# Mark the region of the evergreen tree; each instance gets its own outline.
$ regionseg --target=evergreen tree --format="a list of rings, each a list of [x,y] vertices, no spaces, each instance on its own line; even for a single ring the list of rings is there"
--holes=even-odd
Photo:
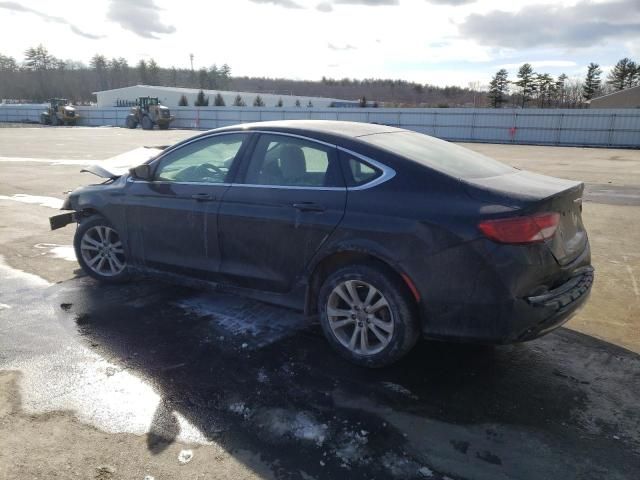
[[[0,54],[0,71],[5,72],[14,72],[18,70],[17,62],[14,57],[7,56]]]
[[[186,95],[183,94],[180,98],[179,103],[178,101],[178,106],[188,106],[188,101]]]
[[[567,87],[566,82],[567,84],[568,76],[563,72],[556,81],[555,86],[555,96],[556,106],[560,107],[564,105],[567,94]]]
[[[202,90],[203,89],[207,88],[209,84],[209,75],[206,69],[205,68],[201,68],[198,72],[198,78],[199,86]]]
[[[225,102],[224,99],[220,93],[217,93],[215,97],[214,98],[214,106],[220,107],[221,106],[225,106]]]
[[[520,88],[521,94],[521,105],[523,109],[529,100],[530,100],[535,89],[535,83],[534,72],[532,67],[529,63],[525,63],[520,67],[517,76],[520,79],[514,83]]]
[[[174,67],[176,66],[172,66],[170,70],[170,82],[171,86],[176,87],[177,87],[178,70]]]
[[[550,103],[551,99],[555,93],[555,83],[552,77],[547,73],[542,74],[536,74],[535,81],[535,90],[538,95],[539,106],[543,108]]]
[[[147,84],[148,80],[148,73],[147,64],[145,60],[141,59],[138,63],[136,68],[137,70],[139,81],[143,84]]]
[[[506,95],[508,94],[509,82],[507,69],[500,69],[493,77],[489,85],[488,97],[490,104],[493,108],[500,108],[506,101]]]
[[[603,73],[598,64],[591,62],[588,67],[587,73],[585,79],[582,89],[582,95],[585,100],[591,100],[599,91],[601,86],[601,82],[600,75]]]
[[[311,100],[309,100],[307,106],[309,108],[313,108],[313,102],[312,104]]]
[[[89,63],[90,67],[94,70],[96,81],[95,85],[98,90],[105,90],[109,87],[107,74],[108,62],[105,56],[99,54],[95,54],[91,59]]]
[[[283,102],[282,98],[279,98],[278,103],[277,101],[276,107],[283,107]]]
[[[615,91],[622,90],[633,85],[635,76],[637,76],[636,65],[631,59],[625,57],[617,62],[607,78],[607,83],[611,85]]]
[[[25,60],[24,65],[26,69],[34,71],[43,71],[55,69],[58,61],[53,55],[49,54],[48,50],[41,44],[37,47],[31,47],[25,51]]]
[[[257,95],[253,102],[253,106],[256,107],[263,107],[266,105],[260,96],[261,95]]]
[[[301,107],[301,104],[299,99],[296,99],[295,106],[297,107]]]
[[[209,97],[205,96],[203,90],[200,90],[198,94],[194,103],[194,106],[198,106],[199,107],[204,106],[208,106],[209,104]]]
[[[148,80],[151,85],[160,85],[160,79],[159,77],[160,67],[152,57],[147,64],[148,76]]]
[[[240,107],[245,107],[246,105],[242,98],[238,93],[234,99],[233,106]]]
[[[365,96],[362,96],[359,100],[359,107],[362,108],[366,107],[367,105],[367,101]]]

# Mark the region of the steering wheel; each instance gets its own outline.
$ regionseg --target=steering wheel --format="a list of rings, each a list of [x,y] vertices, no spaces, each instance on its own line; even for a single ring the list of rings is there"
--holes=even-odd
[[[201,177],[206,177],[213,173],[224,175],[225,173],[221,168],[216,166],[209,163],[205,163],[198,166],[194,171],[194,175]]]

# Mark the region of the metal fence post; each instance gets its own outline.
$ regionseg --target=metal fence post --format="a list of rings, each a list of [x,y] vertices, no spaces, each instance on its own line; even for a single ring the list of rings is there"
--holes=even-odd
[[[557,132],[556,145],[560,145],[561,141],[562,128],[563,124],[564,117],[564,113],[560,113],[557,128]]]
[[[607,142],[608,146],[612,146],[613,144],[614,124],[615,126],[616,114],[614,113],[612,114],[611,115],[611,119],[609,129],[608,141]]]

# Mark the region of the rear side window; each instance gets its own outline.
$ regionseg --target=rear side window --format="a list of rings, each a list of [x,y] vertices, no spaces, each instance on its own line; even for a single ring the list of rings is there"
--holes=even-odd
[[[350,155],[345,154],[348,167],[347,180],[347,184],[350,186],[359,186],[364,185],[378,178],[382,173],[379,169],[361,160]]]
[[[268,134],[262,134],[255,148],[248,166],[245,183],[255,185],[306,187],[345,187],[339,165],[337,161],[335,148],[302,139],[282,135]]]
[[[470,150],[448,142],[414,132],[389,132],[359,137],[359,140],[391,152],[408,159],[454,177],[464,179],[492,177],[516,172],[516,169],[490,158]]]

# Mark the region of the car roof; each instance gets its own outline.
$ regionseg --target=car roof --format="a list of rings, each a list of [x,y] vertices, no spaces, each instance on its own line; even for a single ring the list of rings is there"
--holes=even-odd
[[[353,138],[382,133],[406,131],[406,130],[384,125],[359,122],[324,120],[284,120],[282,121],[269,121],[249,123],[216,129],[215,132],[224,131],[239,131],[254,130],[277,131],[290,133],[307,134],[313,133]]]

